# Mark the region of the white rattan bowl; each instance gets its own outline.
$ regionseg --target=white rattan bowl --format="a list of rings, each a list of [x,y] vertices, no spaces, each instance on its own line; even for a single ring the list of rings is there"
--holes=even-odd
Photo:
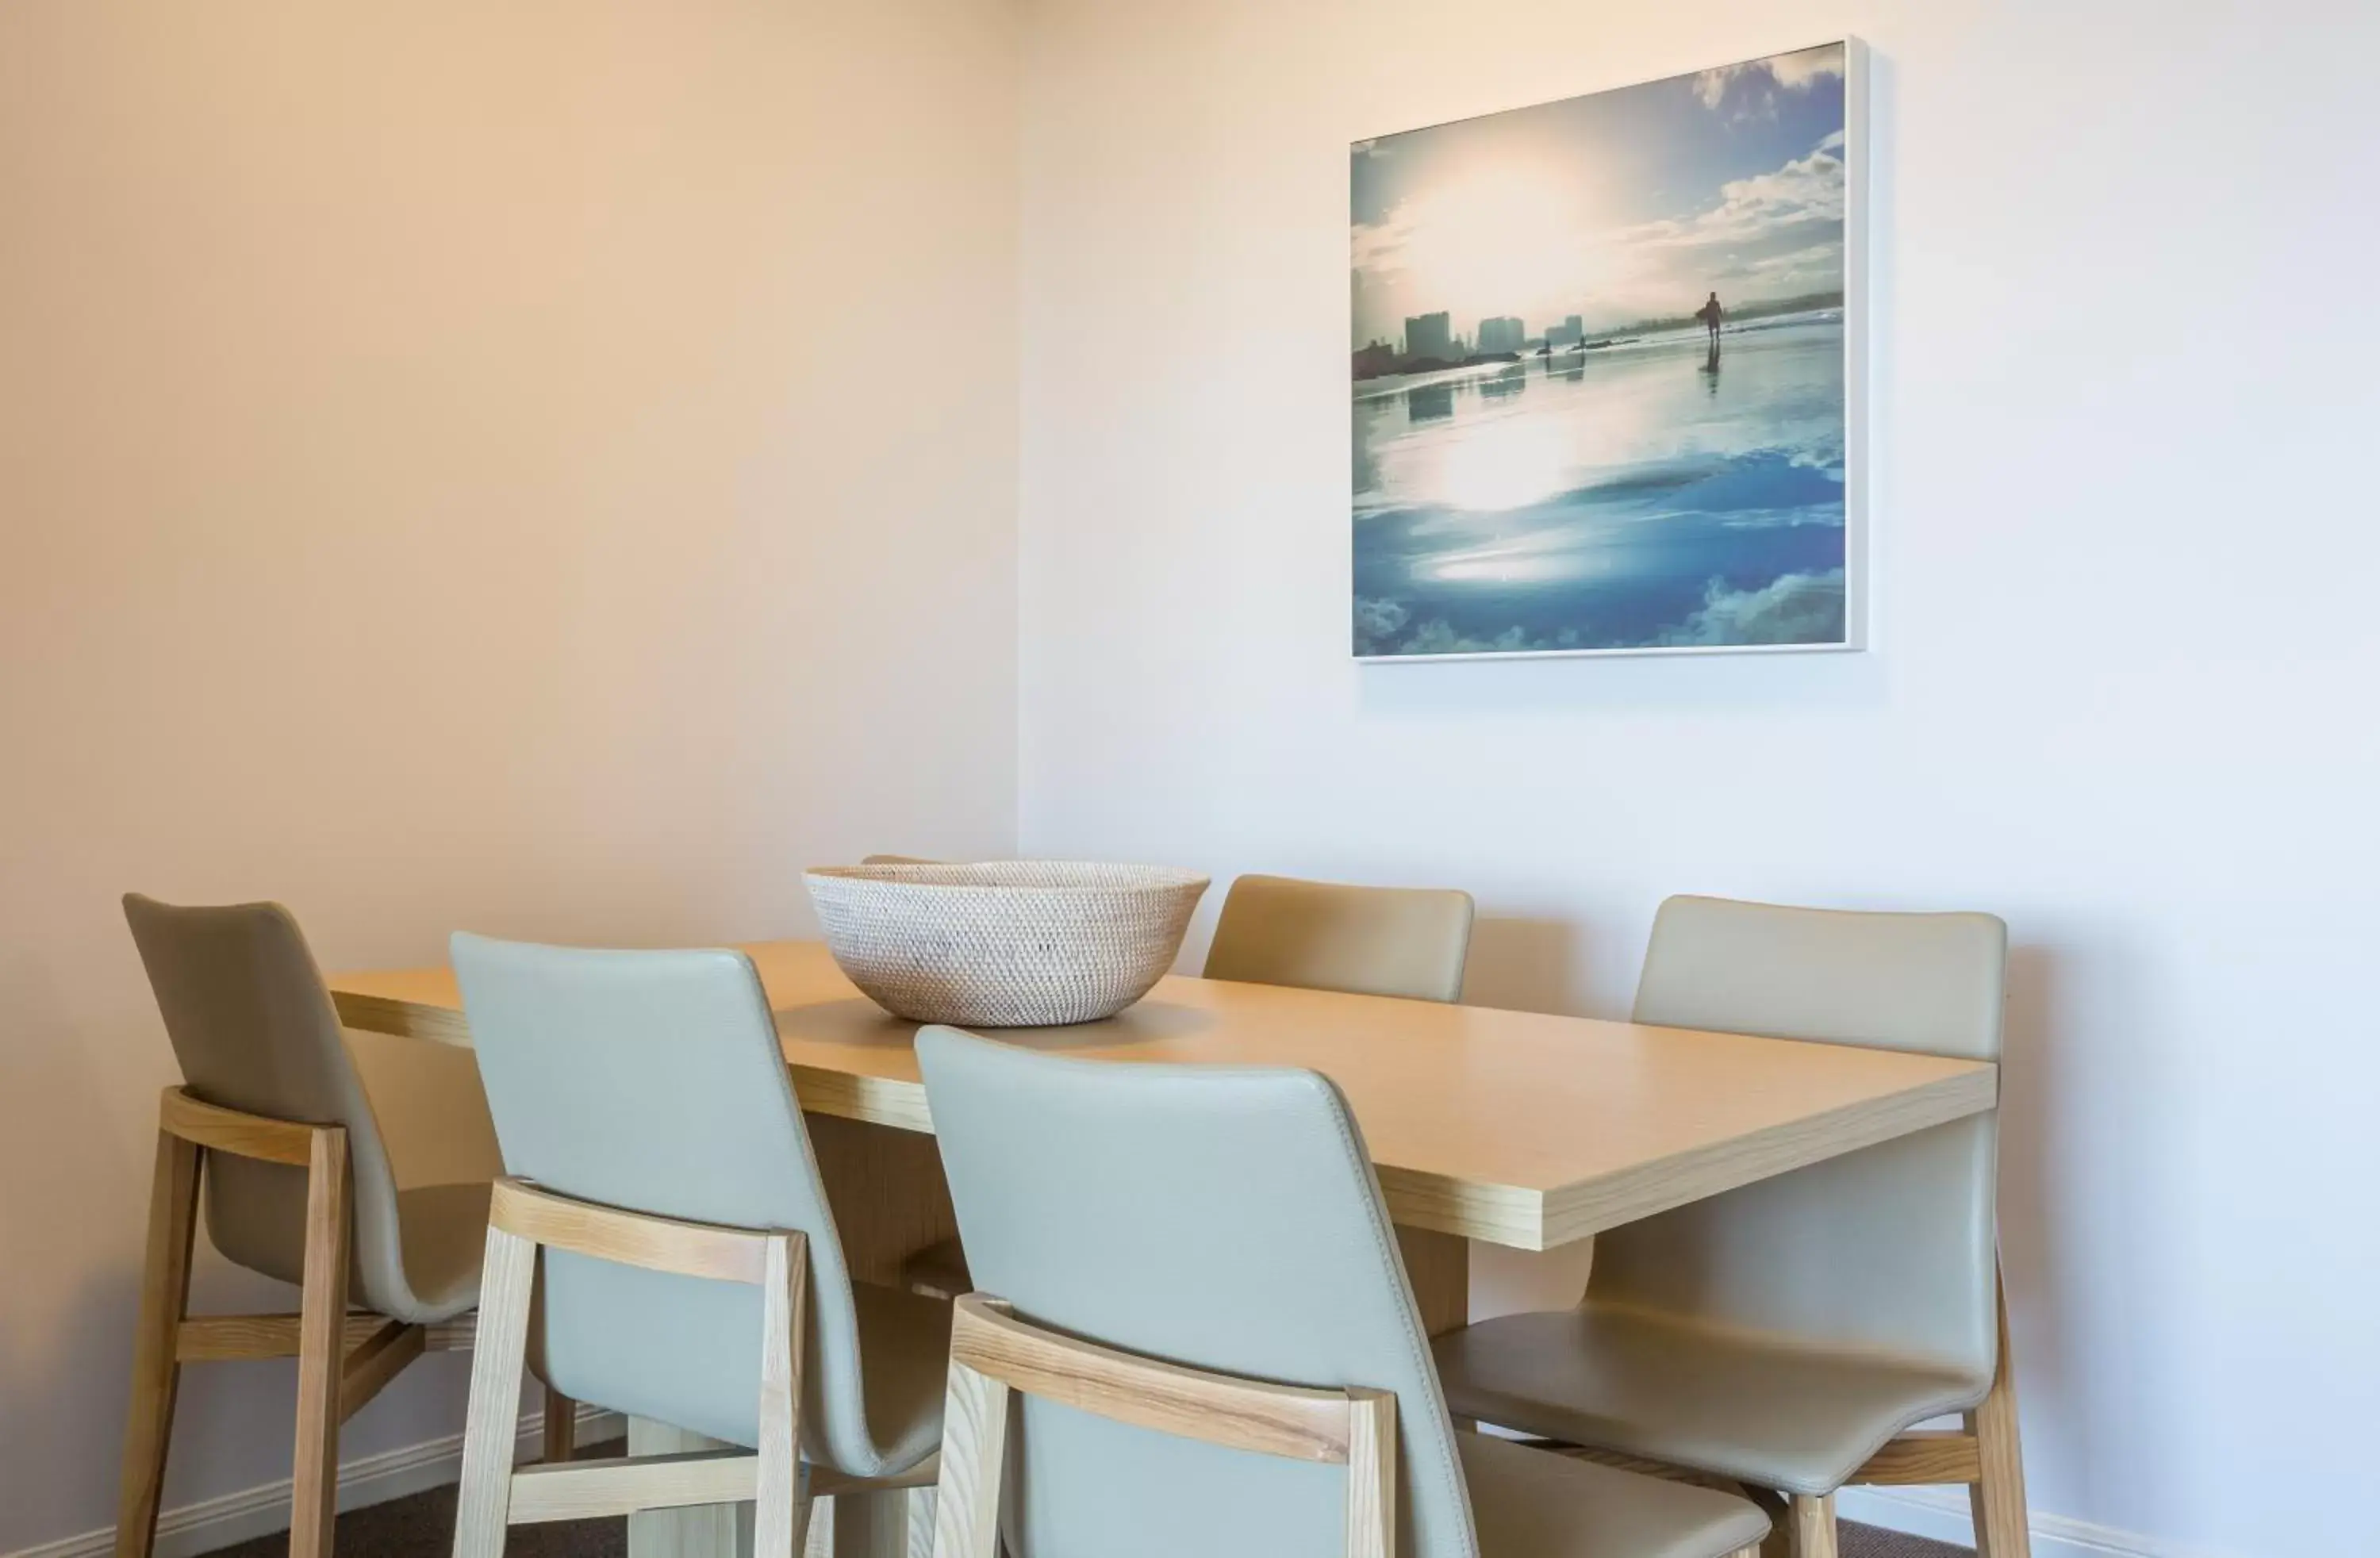
[[[845,975],[879,1005],[905,1019],[974,1027],[1053,1026],[1103,1019],[1139,999],[1169,969],[1208,878],[1191,871],[1149,866],[1038,860],[954,864],[902,863],[814,869],[804,873],[830,950]]]

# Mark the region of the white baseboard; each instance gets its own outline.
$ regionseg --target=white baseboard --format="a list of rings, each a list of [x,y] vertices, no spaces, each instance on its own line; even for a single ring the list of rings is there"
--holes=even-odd
[[[1846,1488],[1836,1495],[1839,1517],[1964,1547],[1973,1546],[1973,1531],[1968,1498],[1962,1489],[1912,1488]],[[2034,1558],[2204,1558],[2200,1554],[2146,1537],[2076,1519],[2034,1511],[2029,1521]]]
[[[285,1479],[164,1511],[158,1524],[155,1558],[190,1558],[288,1528],[293,1484]],[[457,1480],[462,1437],[459,1433],[341,1464],[336,1500],[340,1511],[361,1508]],[[115,1528],[107,1527],[19,1550],[0,1558],[103,1558],[114,1550]],[[624,1418],[582,1405],[577,1413],[577,1441],[584,1444],[625,1434]],[[543,1414],[537,1411],[521,1417],[518,1430],[520,1452],[528,1452],[541,1443]]]
[[[292,1483],[285,1479],[164,1511],[159,1522],[155,1558],[191,1558],[287,1528]],[[342,1464],[336,1504],[341,1511],[361,1508],[452,1482],[458,1477],[462,1436],[456,1434]],[[1931,1488],[1846,1488],[1837,1497],[1841,1518],[1971,1548],[1973,1527],[1964,1492]],[[2204,1558],[2204,1554],[2089,1522],[2035,1512],[2031,1522],[2034,1558]],[[104,1558],[114,1551],[114,1528],[107,1527],[6,1553],[0,1558]],[[596,1442],[625,1433],[625,1421],[618,1415],[583,1405],[577,1413],[579,1443]],[[532,1452],[542,1440],[542,1413],[529,1413],[520,1418],[517,1440],[521,1453]]]

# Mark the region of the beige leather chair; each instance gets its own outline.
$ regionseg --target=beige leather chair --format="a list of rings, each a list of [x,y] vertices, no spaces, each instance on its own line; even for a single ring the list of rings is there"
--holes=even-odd
[[[1470,895],[1460,891],[1347,885],[1261,875],[1243,875],[1233,882],[1221,911],[1203,974],[1210,979],[1443,1002],[1459,1000],[1475,910]]]
[[[166,1090],[162,1102],[115,1543],[117,1558],[146,1558],[152,1549],[180,1367],[185,1362],[298,1357],[298,1388],[291,1540],[293,1558],[318,1558],[331,1551],[340,1426],[423,1350],[469,1344],[468,1312],[476,1303],[489,1187],[484,1182],[398,1190],[372,1111],[346,1051],[334,1008],[296,920],[278,904],[180,908],[129,894],[124,909],[188,1085]],[[202,1188],[206,1223],[216,1248],[230,1261],[302,1288],[299,1314],[194,1317],[186,1314],[192,1248]]]
[[[1454,1430],[1442,1398],[1414,1297],[1359,1130],[1333,1084],[1310,1071],[1111,1065],[1043,1054],[937,1028],[920,1033],[917,1053],[960,1223],[987,1292],[963,1299],[953,1337],[935,1558],[993,1558],[996,1540],[1030,1558],[1186,1558],[1410,1554],[1423,1558],[1752,1558],[1768,1521],[1744,1499]]]
[[[1489,1320],[1439,1338],[1437,1353],[1456,1413],[1620,1456],[1722,1476],[1789,1497],[1792,1552],[1802,1558],[1833,1558],[1835,1491],[1848,1483],[1970,1483],[1979,1541],[1991,1558],[2022,1558],[2028,1550],[2014,1402],[1995,1254],[1996,1116],[1952,1123],[1670,1211],[1599,1236],[1588,1288],[1578,1309]],[[1844,913],[1679,896],[1660,908],[1633,1011],[1638,1022],[1997,1060],[2000,1053],[2006,928],[1989,915]],[[1963,1412],[1963,1433],[1906,1434],[1912,1424]]]
[[[500,1558],[506,1523],[752,1500],[758,1558],[787,1558],[801,1548],[810,1495],[926,1486],[937,1442],[949,1306],[852,1281],[759,978],[747,955],[732,951],[609,952],[526,945],[456,934],[451,952],[508,1178],[498,1184],[487,1241],[488,1273],[466,1441],[456,1558]],[[511,1469],[511,1423],[526,1350],[559,1393],[741,1447],[695,1455]],[[541,1260],[542,1320],[531,1336],[528,1272]]]
[[[1330,883],[1264,875],[1243,875],[1235,880],[1226,898],[1203,971],[1208,979],[1451,1003],[1460,998],[1474,914],[1473,898],[1460,890],[1406,889]],[[904,1283],[920,1294],[953,1298],[970,1290],[970,1278],[960,1239],[939,1241],[905,1263]]]

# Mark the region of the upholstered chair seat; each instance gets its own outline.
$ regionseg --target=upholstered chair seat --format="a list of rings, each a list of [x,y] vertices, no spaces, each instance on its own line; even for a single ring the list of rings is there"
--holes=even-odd
[[[1441,1340],[1437,1354],[1461,1411],[1484,1422],[1524,1423],[1536,1434],[1742,1479],[1755,1486],[1815,1496],[1831,1492],[1901,1430],[1929,1418],[1971,1408],[1985,1397],[1991,1380],[1919,1361],[1809,1345],[1793,1337],[1730,1331],[1591,1302],[1571,1311],[1513,1315],[1473,1324]]]

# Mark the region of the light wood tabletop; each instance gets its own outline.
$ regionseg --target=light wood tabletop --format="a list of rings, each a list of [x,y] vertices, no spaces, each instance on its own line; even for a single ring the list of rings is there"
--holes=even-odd
[[[1311,1067],[1331,1077],[1346,1094],[1364,1131],[1394,1220],[1408,1226],[1526,1249],[1551,1248],[1693,1200],[1994,1107],[1998,1070],[1988,1064],[1883,1051],[1172,976],[1116,1018],[1064,1029],[990,1030],[992,1036],[1040,1050],[1114,1061]],[[804,1110],[915,1132],[932,1130],[907,1024],[862,998],[817,942],[771,942],[743,946],[760,972]],[[336,975],[329,981],[341,1018],[349,1028],[468,1046],[471,1038],[449,968]]]

